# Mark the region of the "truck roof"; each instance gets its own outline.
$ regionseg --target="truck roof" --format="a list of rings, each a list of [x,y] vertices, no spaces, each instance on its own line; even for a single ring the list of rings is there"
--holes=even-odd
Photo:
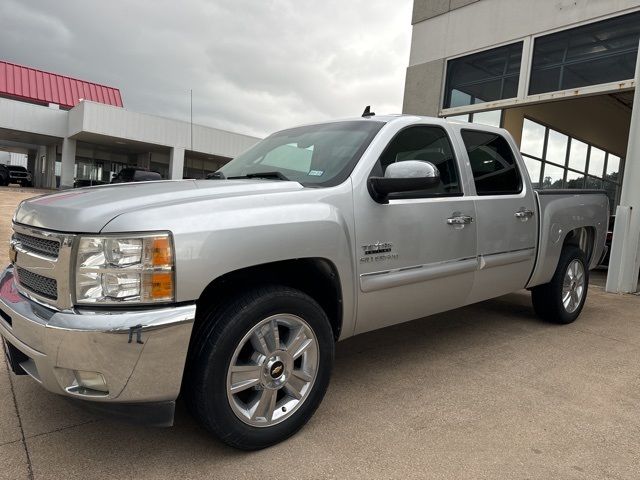
[[[325,121],[304,123],[296,126],[318,125],[320,124],[353,121],[391,123],[397,122],[410,123],[420,123],[426,121],[429,123],[442,125],[449,124],[465,126],[472,126],[469,128],[480,128],[486,131],[503,134],[508,131],[502,128],[481,124],[466,122],[461,120],[438,117],[407,114],[385,114],[383,115],[376,115],[365,117],[347,117]]]

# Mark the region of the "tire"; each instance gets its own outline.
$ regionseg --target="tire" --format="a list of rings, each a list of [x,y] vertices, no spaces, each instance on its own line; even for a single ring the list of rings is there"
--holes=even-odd
[[[532,300],[534,309],[537,315],[547,321],[559,324],[569,324],[577,319],[582,310],[587,297],[589,278],[589,273],[584,254],[577,246],[569,245],[563,248],[556,270],[550,282],[532,289]]]
[[[9,179],[4,177],[0,177],[0,186],[8,186],[9,184]]]
[[[320,306],[312,298],[301,292],[284,286],[268,286],[254,289],[236,296],[206,314],[202,326],[191,346],[183,392],[192,413],[206,429],[226,444],[244,450],[262,449],[287,439],[305,425],[320,404],[328,386],[334,358],[334,338],[328,318]],[[291,392],[301,394],[299,399]],[[294,359],[295,353],[304,351]],[[244,373],[243,368],[252,370]]]

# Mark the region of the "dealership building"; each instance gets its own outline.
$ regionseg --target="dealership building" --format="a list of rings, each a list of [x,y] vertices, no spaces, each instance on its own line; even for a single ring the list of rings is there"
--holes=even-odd
[[[44,188],[69,188],[77,182],[83,185],[95,183],[108,183],[115,174],[125,167],[137,167],[157,171],[166,179],[202,178],[257,142],[258,138],[172,119],[132,111],[124,108],[122,96],[119,89],[10,63],[0,60],[0,151],[26,155],[26,166],[33,176],[34,186]]]
[[[512,134],[520,148],[533,183],[539,188],[604,189],[609,196],[612,214],[617,214],[607,285],[609,291],[633,292],[637,290],[640,259],[640,102],[634,102],[638,71],[636,65],[640,35],[640,0],[414,0],[410,59],[406,77],[403,112],[444,117],[504,127]]]

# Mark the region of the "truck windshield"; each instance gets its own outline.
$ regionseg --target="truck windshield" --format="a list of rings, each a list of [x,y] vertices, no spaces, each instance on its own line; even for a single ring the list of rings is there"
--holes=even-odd
[[[211,178],[262,178],[276,180],[286,179],[298,182],[305,186],[323,187],[336,185],[344,181],[350,174],[361,155],[384,124],[385,122],[374,120],[327,123],[300,127],[274,133],[234,159],[211,176]]]

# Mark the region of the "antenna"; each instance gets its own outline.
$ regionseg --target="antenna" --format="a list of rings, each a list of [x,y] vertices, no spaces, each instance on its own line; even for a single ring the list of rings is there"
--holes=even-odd
[[[371,112],[369,104],[368,106],[366,106],[363,113],[362,112],[362,117],[366,118],[375,115],[375,112]]]

